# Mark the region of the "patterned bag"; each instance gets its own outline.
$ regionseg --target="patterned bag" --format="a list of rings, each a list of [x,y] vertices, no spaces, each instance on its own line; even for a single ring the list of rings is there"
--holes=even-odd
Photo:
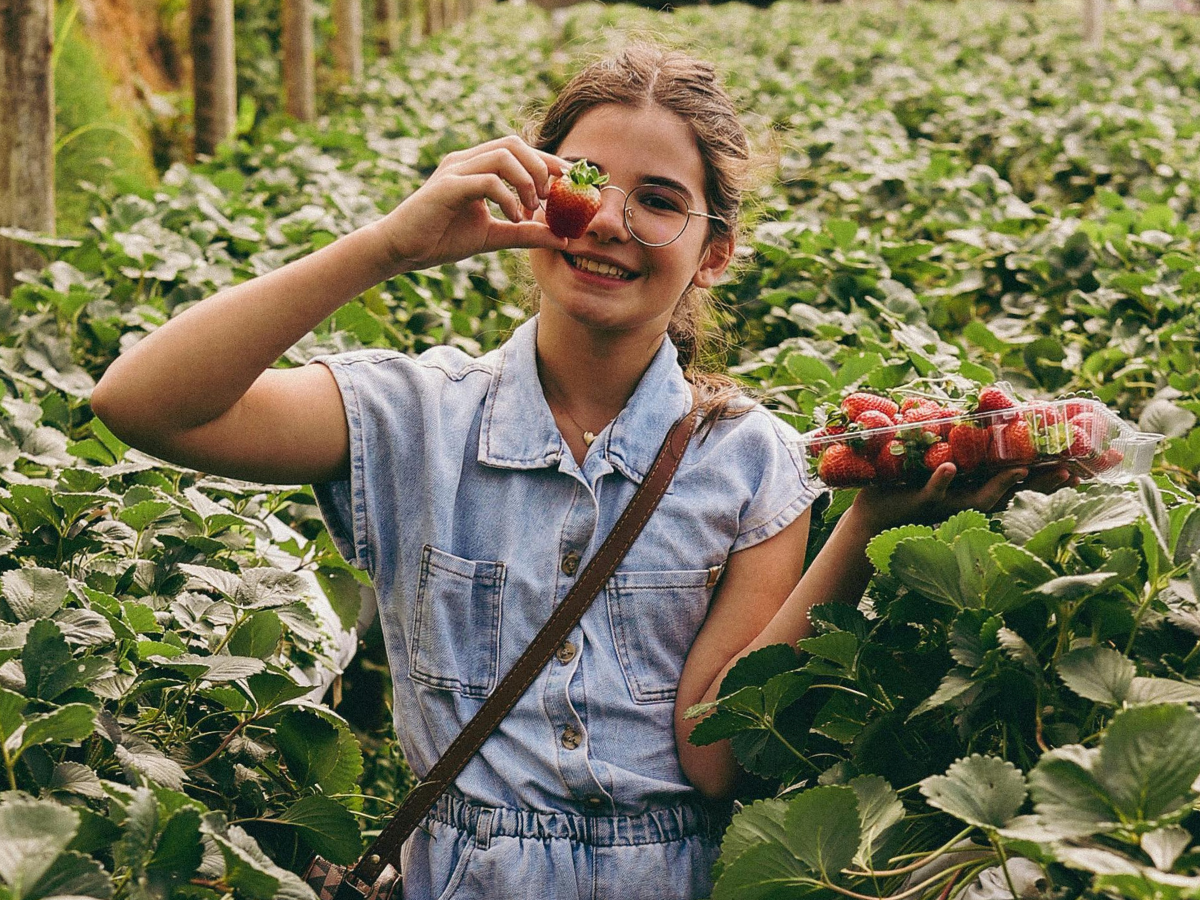
[[[362,858],[352,866],[341,866],[316,855],[305,871],[302,879],[318,894],[319,900],[401,900],[400,849],[440,796],[551,659],[606,582],[611,577],[664,494],[680,462],[696,426],[695,407],[672,426],[652,466],[592,560],[579,574],[578,580],[519,659],[425,777],[409,794]]]
[[[352,868],[331,863],[320,856],[316,856],[303,874],[304,881],[317,893],[319,900],[388,900],[401,898],[401,874],[388,863],[372,884],[364,884],[351,877]]]

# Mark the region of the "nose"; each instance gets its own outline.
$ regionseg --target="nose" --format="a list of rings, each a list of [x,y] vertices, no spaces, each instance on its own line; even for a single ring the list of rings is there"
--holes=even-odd
[[[588,233],[602,241],[612,240],[625,241],[631,238],[624,219],[625,192],[614,185],[605,185],[601,190],[601,207],[588,225]]]

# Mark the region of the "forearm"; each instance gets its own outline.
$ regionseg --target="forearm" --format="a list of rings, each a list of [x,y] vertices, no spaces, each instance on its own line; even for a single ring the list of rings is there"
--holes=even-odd
[[[123,432],[184,430],[202,425],[225,413],[286,350],[346,302],[397,272],[377,224],[361,229],[320,250],[275,271],[227,289],[199,303],[167,322],[113,362],[96,388],[91,402],[101,418]]]
[[[690,744],[688,738],[698,721],[685,719],[683,715],[691,704],[716,701],[722,681],[736,663],[761,647],[782,643],[792,646],[813,632],[808,613],[814,605],[835,602],[857,604],[874,573],[864,549],[878,530],[858,507],[852,507],[839,521],[828,541],[794,586],[784,602],[747,643],[714,649],[713,655],[727,661],[706,684],[702,694],[698,689],[705,683],[689,678],[683,679],[676,718],[677,744],[684,772],[696,787],[708,796],[718,797],[731,795],[740,769],[728,740],[701,747]],[[703,659],[688,660],[697,669],[706,668]]]

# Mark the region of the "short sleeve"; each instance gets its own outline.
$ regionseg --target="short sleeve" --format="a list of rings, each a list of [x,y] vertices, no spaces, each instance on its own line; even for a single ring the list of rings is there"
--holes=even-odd
[[[745,415],[748,433],[741,439],[746,446],[739,455],[741,465],[752,467],[753,494],[743,509],[736,538],[730,552],[734,552],[756,545],[782,531],[810,507],[821,493],[808,476],[804,462],[802,442],[797,432],[763,407],[757,406]]]

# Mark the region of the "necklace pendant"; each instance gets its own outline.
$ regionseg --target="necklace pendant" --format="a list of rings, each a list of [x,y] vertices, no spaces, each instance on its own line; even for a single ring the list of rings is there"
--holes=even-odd
[[[589,431],[584,431],[582,436],[586,447],[587,445],[589,448],[596,438],[596,436],[593,432]]]

